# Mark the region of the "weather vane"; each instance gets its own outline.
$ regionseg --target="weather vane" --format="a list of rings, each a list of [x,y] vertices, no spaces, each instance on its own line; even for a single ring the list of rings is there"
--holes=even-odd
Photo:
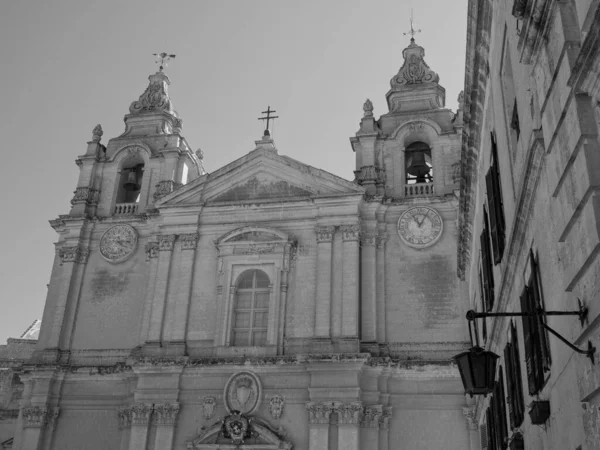
[[[266,117],[261,117],[257,119],[260,120],[265,120],[267,121],[265,131],[265,135],[268,136],[270,135],[269,128],[269,124],[270,120],[273,120],[280,117],[278,116],[271,116],[271,113],[275,113],[277,111],[269,109],[271,108],[270,107],[269,105],[267,111],[263,111],[261,114],[266,114]]]
[[[415,30],[413,26],[413,11],[411,8],[410,27],[410,31],[403,33],[403,35],[411,35],[411,41],[414,42],[414,35],[422,31],[420,30],[422,29]]]
[[[154,53],[153,55],[157,57],[156,63],[160,64],[159,68],[162,73],[163,69],[167,67],[168,63],[171,59],[175,58],[177,56],[174,54],[168,54],[165,52],[161,52],[163,53]]]

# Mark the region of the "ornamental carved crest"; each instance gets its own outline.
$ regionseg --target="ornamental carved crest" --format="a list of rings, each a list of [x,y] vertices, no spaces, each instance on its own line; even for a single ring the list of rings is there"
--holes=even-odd
[[[282,416],[284,409],[284,400],[281,395],[275,394],[277,395],[272,396],[269,402],[269,411],[273,419],[277,420]]]
[[[252,437],[249,428],[249,420],[237,411],[232,411],[232,413],[224,419],[224,437],[231,439],[234,445],[239,445],[243,444],[246,437]]]
[[[241,372],[233,375],[226,384],[224,395],[226,407],[229,412],[238,411],[242,414],[250,414],[258,407],[260,400],[262,391],[262,387],[260,381],[256,375],[250,372]]]
[[[205,420],[209,420],[215,415],[216,409],[216,397],[212,396],[205,396],[203,400],[203,415]]]

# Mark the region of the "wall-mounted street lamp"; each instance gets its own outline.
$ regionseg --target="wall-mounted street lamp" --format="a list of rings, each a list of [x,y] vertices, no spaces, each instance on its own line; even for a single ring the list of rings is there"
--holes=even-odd
[[[454,356],[453,360],[457,363],[465,391],[468,395],[487,395],[493,391],[495,379],[496,364],[499,356],[476,345],[467,351]],[[471,333],[471,323],[477,319],[491,317],[528,317],[578,315],[582,327],[589,311],[579,302],[579,311],[545,311],[541,309],[533,312],[499,313],[476,312],[472,310],[467,312],[466,317],[469,322],[469,329]],[[580,349],[571,343],[541,320],[543,327],[576,352],[588,356],[594,365],[595,348],[589,339],[587,350]]]

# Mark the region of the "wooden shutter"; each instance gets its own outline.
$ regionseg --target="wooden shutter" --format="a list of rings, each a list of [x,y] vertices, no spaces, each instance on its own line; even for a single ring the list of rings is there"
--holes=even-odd
[[[545,320],[545,316],[538,316],[535,322],[538,335],[538,342],[541,364],[544,372],[549,371],[551,363],[549,344],[548,333],[544,326]],[[531,270],[530,285],[532,297],[530,301],[535,310],[544,309],[544,303],[541,290],[539,267],[534,256],[533,251],[530,251],[530,258]]]
[[[512,349],[511,347],[512,357],[511,361],[513,369],[514,381],[513,387],[515,388],[514,397],[515,427],[519,427],[523,423],[525,410],[524,402],[524,398],[522,386],[522,379],[519,347],[517,331],[515,324],[511,322],[511,341]]]
[[[497,149],[495,139],[492,132],[491,137],[491,151],[492,155],[490,167],[486,176],[486,186],[489,210],[490,228],[490,232],[493,250],[494,264],[499,264],[502,258],[505,244],[505,224],[503,208]]]
[[[498,381],[497,385],[498,387],[497,404],[499,419],[499,436],[500,448],[505,449],[507,445],[508,439],[508,429],[506,417],[506,401],[504,385],[504,372],[502,366],[500,366],[499,369]]]
[[[509,342],[506,345],[504,351],[504,357],[506,368],[506,378],[508,397],[508,407],[510,424],[511,428],[516,427],[515,406],[515,380],[513,363],[512,358],[512,348],[513,344]]]
[[[522,322],[524,337],[525,356],[527,377],[529,392],[530,396],[537,393],[535,374],[535,362],[533,345],[535,337],[533,335],[534,330],[532,328],[531,320],[532,318],[528,316],[522,316]],[[520,298],[522,312],[530,312],[529,294],[529,290],[526,285]]]
[[[484,220],[483,229],[480,238],[480,244],[482,256],[482,266],[483,276],[484,296],[486,311],[491,311],[494,304],[494,288],[493,269],[490,246],[489,231],[487,227],[488,219],[487,213],[484,206],[483,213],[483,222]]]

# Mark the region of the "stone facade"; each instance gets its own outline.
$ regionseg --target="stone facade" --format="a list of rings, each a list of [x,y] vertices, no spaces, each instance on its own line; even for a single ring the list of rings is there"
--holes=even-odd
[[[581,349],[600,348],[600,307],[599,212],[600,161],[599,126],[600,10],[598,2],[579,0],[561,1],[487,0],[469,2],[467,57],[459,224],[458,275],[468,283],[472,310],[498,312],[520,312],[534,291],[538,293],[545,311],[577,311],[579,300],[589,311],[582,325],[576,316],[546,316],[545,323]],[[533,333],[528,319],[506,317],[487,320],[479,324],[479,344],[500,355],[497,377],[499,391],[488,398],[478,398],[474,410],[469,412],[474,424],[480,426],[483,448],[511,448],[576,449],[600,449],[600,378],[599,353],[595,353],[596,365],[547,332]],[[540,418],[538,407],[549,405],[549,416]],[[491,171],[499,173],[499,190],[495,191]],[[510,362],[516,348],[519,358]]]
[[[162,71],[150,76],[148,88],[125,116],[125,133],[102,144],[102,127],[95,127],[86,152],[76,161],[81,171],[70,212],[50,221],[59,238],[36,352],[20,366],[24,386],[20,415],[15,428],[14,448],[210,449],[252,446],[256,449],[362,449],[423,448],[476,449],[476,436],[462,412],[467,407],[458,373],[450,358],[469,344],[463,316],[467,307],[466,284],[457,278],[458,169],[464,112],[445,109],[445,90],[424,59],[424,49],[411,40],[387,96],[388,112],[375,119],[373,102],[366,101],[359,131],[350,140],[357,161],[354,183],[280,154],[267,131],[250,153],[207,175],[181,133],[182,123],[168,96],[169,79]]]

